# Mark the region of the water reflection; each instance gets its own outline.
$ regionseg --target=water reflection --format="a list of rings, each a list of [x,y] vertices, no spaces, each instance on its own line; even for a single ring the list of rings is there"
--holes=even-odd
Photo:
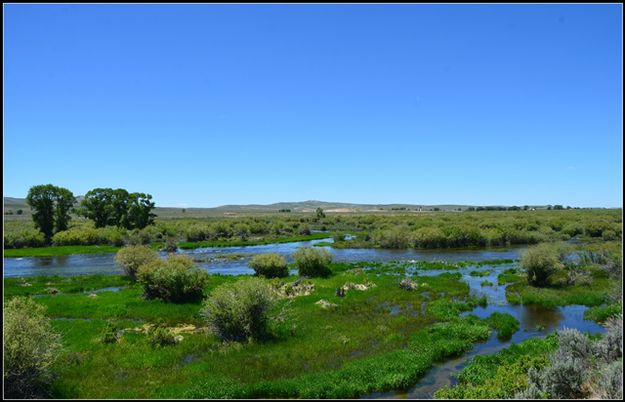
[[[524,247],[458,250],[420,250],[358,249],[334,249],[330,247],[323,247],[333,254],[333,259],[338,262],[411,260],[420,261],[444,261],[453,262],[470,260],[477,261],[500,259],[518,259]],[[4,277],[48,275],[118,274],[123,271],[114,263],[114,253],[107,254],[90,254],[49,257],[4,258]],[[292,262],[292,255],[298,247],[311,246],[320,242],[333,242],[332,238],[308,241],[252,246],[222,247],[211,247],[178,251],[196,259],[207,260],[196,264],[212,274],[237,275],[255,273],[247,265],[251,255],[263,253],[277,253],[285,256],[288,262]],[[242,254],[242,258],[218,258],[222,256],[230,256]]]

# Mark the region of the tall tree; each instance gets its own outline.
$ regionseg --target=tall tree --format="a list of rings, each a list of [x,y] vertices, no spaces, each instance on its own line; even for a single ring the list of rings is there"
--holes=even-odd
[[[126,229],[132,229],[136,228],[141,229],[154,223],[154,218],[157,216],[150,211],[155,207],[155,203],[151,201],[152,197],[150,194],[138,193],[129,194],[127,218]]]
[[[321,207],[318,207],[316,210],[316,215],[317,219],[324,218],[325,218],[326,215]]]
[[[75,202],[75,198],[72,192],[67,189],[57,187],[55,197],[55,233],[67,229],[70,218],[70,212],[72,209]]]
[[[110,225],[121,227],[128,229],[141,228],[153,223],[155,215],[150,212],[156,205],[151,201],[152,195],[141,193],[128,193],[126,189],[97,188],[87,192],[82,203],[82,214],[88,218],[94,220],[95,226],[98,228]]]
[[[26,200],[32,211],[32,217],[36,226],[44,235],[46,242],[50,242],[52,235],[56,232],[67,229],[68,223],[70,219],[70,212],[74,202],[74,196],[68,189],[55,186],[51,184],[45,185],[37,185],[30,188]]]
[[[93,220],[96,228],[104,227],[108,224],[118,224],[112,222],[113,210],[113,189],[109,188],[96,188],[87,192],[82,202],[82,214],[89,219]]]

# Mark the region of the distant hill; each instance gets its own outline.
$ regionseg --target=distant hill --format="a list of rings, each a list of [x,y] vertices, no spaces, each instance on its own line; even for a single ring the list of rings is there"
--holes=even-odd
[[[470,207],[469,205],[456,205],[452,204],[438,205],[408,204],[363,204],[319,201],[312,200],[297,202],[282,202],[265,205],[259,204],[237,205],[227,205],[211,208],[187,208],[159,207],[155,208],[155,213],[161,217],[194,217],[252,213],[273,213],[281,211],[289,211],[293,213],[305,213],[314,212],[317,208],[321,208],[328,213],[396,212],[425,212],[438,210],[443,211],[463,211]],[[30,215],[30,210],[24,198],[4,197],[4,205],[5,215],[9,213],[16,214],[18,209],[22,209],[23,216]],[[536,209],[543,209],[547,206],[530,206]],[[78,201],[82,200],[84,196],[77,196]]]

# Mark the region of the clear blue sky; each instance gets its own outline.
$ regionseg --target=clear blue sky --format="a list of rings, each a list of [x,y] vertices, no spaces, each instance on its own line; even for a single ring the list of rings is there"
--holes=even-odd
[[[622,205],[622,5],[20,5],[4,5],[4,194],[23,198],[31,185],[50,183],[66,187],[78,195],[98,186],[152,193],[157,205],[178,207],[310,200],[376,203],[507,205],[540,204],[613,207]]]

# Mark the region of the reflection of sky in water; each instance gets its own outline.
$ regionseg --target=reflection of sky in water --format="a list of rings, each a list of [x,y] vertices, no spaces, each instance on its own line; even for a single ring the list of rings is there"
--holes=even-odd
[[[120,274],[122,270],[114,264],[114,254],[89,254],[49,257],[4,258],[4,277],[48,275],[114,274]],[[434,251],[422,250],[356,249],[334,249],[330,247],[323,247],[333,254],[334,262],[417,260],[454,262],[467,260],[478,261],[501,259],[518,259],[523,247],[488,249],[454,250],[438,250]],[[297,242],[252,246],[222,247],[211,247],[178,251],[194,258],[210,260],[223,255],[242,254],[278,253],[285,256],[288,262],[292,262],[292,255],[299,246],[310,246],[322,241],[332,242],[333,238],[301,242]],[[210,274],[219,274],[234,275],[255,273],[247,266],[250,256],[233,260],[223,259],[195,263],[200,267],[205,268]]]

